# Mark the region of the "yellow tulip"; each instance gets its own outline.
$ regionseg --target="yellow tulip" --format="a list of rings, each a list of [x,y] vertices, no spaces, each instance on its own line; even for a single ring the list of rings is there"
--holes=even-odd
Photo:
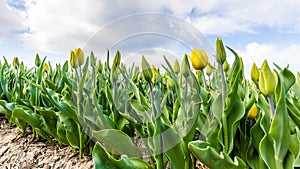
[[[192,50],[192,53],[190,57],[192,64],[193,68],[197,70],[202,70],[207,66],[208,62],[208,57],[205,51],[204,50],[200,50],[195,48],[195,49]]]
[[[180,71],[180,67],[179,63],[177,59],[175,59],[174,64],[174,71],[177,75]]]
[[[49,65],[46,63],[45,63],[43,67],[43,72],[48,72],[50,69]]]
[[[12,63],[15,69],[17,69],[19,67],[20,63],[19,59],[17,58],[19,57],[14,57],[13,62],[14,63]]]
[[[77,69],[77,68],[79,64],[74,51],[71,50],[70,53],[70,64],[72,68]]]
[[[26,83],[25,83],[22,91],[25,96],[27,93],[27,87]]]
[[[78,60],[79,66],[81,66],[84,62],[84,54],[82,50],[80,49],[82,48],[77,48],[76,50],[75,48],[75,53],[76,57]]]
[[[261,91],[265,96],[269,96],[273,94],[275,89],[276,84],[276,80],[266,60],[263,63],[261,70],[259,74],[259,88]]]
[[[168,88],[172,90],[173,88],[174,90],[174,86],[175,86],[173,81],[168,75],[167,77],[167,82]]]
[[[153,84],[154,84],[157,74],[158,76],[158,71],[152,64],[151,72],[152,70],[152,79],[151,80]]]
[[[259,79],[259,71],[255,63],[253,63],[251,70],[251,78],[252,80],[257,82]]]
[[[255,119],[257,116],[259,111],[255,103],[254,103],[250,109],[248,113],[248,117],[251,119]]]

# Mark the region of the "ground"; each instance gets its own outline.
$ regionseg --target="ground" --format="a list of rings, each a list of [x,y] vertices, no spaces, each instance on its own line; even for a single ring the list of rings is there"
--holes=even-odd
[[[37,168],[52,169],[58,169],[64,168],[73,169],[86,169],[93,168],[93,161],[91,156],[85,156],[81,159],[78,158],[78,153],[72,151],[71,147],[65,147],[53,146],[48,142],[44,140],[37,140],[33,138],[31,130],[27,129],[23,134],[18,127],[13,125],[9,125],[7,120],[0,116],[0,168],[6,168],[8,169],[12,168],[33,169]]]
[[[10,168],[34,169],[40,168],[47,169],[59,169],[63,168],[70,169],[91,169],[94,167],[92,157],[86,155],[81,159],[78,158],[78,152],[73,152],[71,147],[65,146],[67,147],[54,146],[45,140],[37,140],[33,138],[32,132],[30,128],[26,129],[25,133],[22,133],[20,129],[14,125],[9,125],[7,120],[2,116],[0,116],[0,169],[12,169]],[[198,161],[197,160],[196,169],[209,169]],[[143,151],[143,145],[136,143]],[[143,160],[150,161],[147,158]]]

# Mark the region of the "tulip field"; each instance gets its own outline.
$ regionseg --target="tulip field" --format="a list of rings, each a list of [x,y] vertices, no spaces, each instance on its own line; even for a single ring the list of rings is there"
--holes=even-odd
[[[186,54],[181,61],[177,60],[171,64],[165,57],[165,62],[160,69],[152,65],[141,55],[142,65],[127,66],[122,63],[122,50],[113,54],[113,61],[108,51],[106,60],[98,60],[93,53],[87,54],[78,48],[70,52],[70,58],[63,64],[54,65],[37,55],[35,59],[35,66],[28,68],[17,57],[9,64],[5,58],[0,64],[0,116],[5,116],[9,123],[18,126],[24,133],[27,127],[32,128],[34,138],[42,138],[53,144],[57,143],[61,146],[69,146],[78,153],[79,159],[84,155],[92,155],[95,169],[149,169],[153,168],[162,169],[168,168],[175,169],[194,169],[198,160],[211,169],[245,169],[249,168],[258,169],[292,169],[300,164],[300,73],[291,71],[288,66],[277,63],[269,63],[266,59],[261,66],[254,63],[251,69],[251,78],[245,78],[243,60],[232,48],[223,45],[222,41],[219,37],[216,41],[216,50],[214,55],[215,63],[210,63],[206,52],[195,47],[190,54]],[[227,61],[229,56],[234,57],[234,61],[231,65]]]

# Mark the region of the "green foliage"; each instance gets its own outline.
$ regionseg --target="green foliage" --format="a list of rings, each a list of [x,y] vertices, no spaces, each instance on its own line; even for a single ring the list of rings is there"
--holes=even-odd
[[[211,168],[292,168],[300,165],[300,85],[293,74],[287,67],[283,69],[276,65],[275,75],[269,70],[268,78],[276,78],[276,86],[273,95],[259,89],[260,77],[251,82],[245,79],[243,62],[235,51],[227,47],[233,54],[235,58],[233,64],[229,65],[226,60],[227,56],[222,42],[219,38],[217,44],[218,66],[209,64],[209,79],[205,80],[204,74],[191,69],[187,54],[181,64],[176,63],[176,71],[165,57],[164,71],[157,69],[153,75],[148,62],[143,57],[142,71],[138,66],[126,67],[121,61],[121,52],[116,52],[112,67],[109,62],[110,55],[108,51],[106,61],[98,61],[92,52],[81,65],[69,68],[67,60],[62,66],[58,64],[53,66],[48,62],[49,67],[48,71],[43,71],[47,58],[41,59],[37,54],[34,67],[30,69],[26,67],[16,58],[13,65],[8,63],[4,57],[4,62],[0,64],[0,115],[4,115],[10,122],[15,124],[25,131],[27,126],[31,126],[35,137],[42,137],[54,144],[53,139],[57,140],[60,145],[67,145],[79,151],[79,158],[85,153],[92,154],[96,168],[166,168],[168,163],[172,169],[194,169],[196,158]],[[254,103],[258,106],[258,113],[256,117],[250,119],[247,114]],[[149,157],[150,163],[142,161],[145,156]],[[137,141],[144,146],[143,151],[137,145]],[[226,73],[223,64],[226,63]]]

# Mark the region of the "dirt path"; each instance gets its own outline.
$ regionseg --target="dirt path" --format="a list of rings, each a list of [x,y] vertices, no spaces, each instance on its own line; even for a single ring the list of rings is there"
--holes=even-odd
[[[25,133],[22,133],[18,127],[14,126],[9,126],[8,121],[4,117],[0,117],[0,169],[12,169],[10,168],[31,169],[39,168],[52,169],[64,168],[73,169],[71,168],[78,169],[80,168],[85,169],[93,168],[93,161],[91,156],[85,156],[79,160],[78,153],[74,153],[70,147],[61,147],[52,145],[46,141],[38,141],[33,138],[31,130],[27,129]]]

